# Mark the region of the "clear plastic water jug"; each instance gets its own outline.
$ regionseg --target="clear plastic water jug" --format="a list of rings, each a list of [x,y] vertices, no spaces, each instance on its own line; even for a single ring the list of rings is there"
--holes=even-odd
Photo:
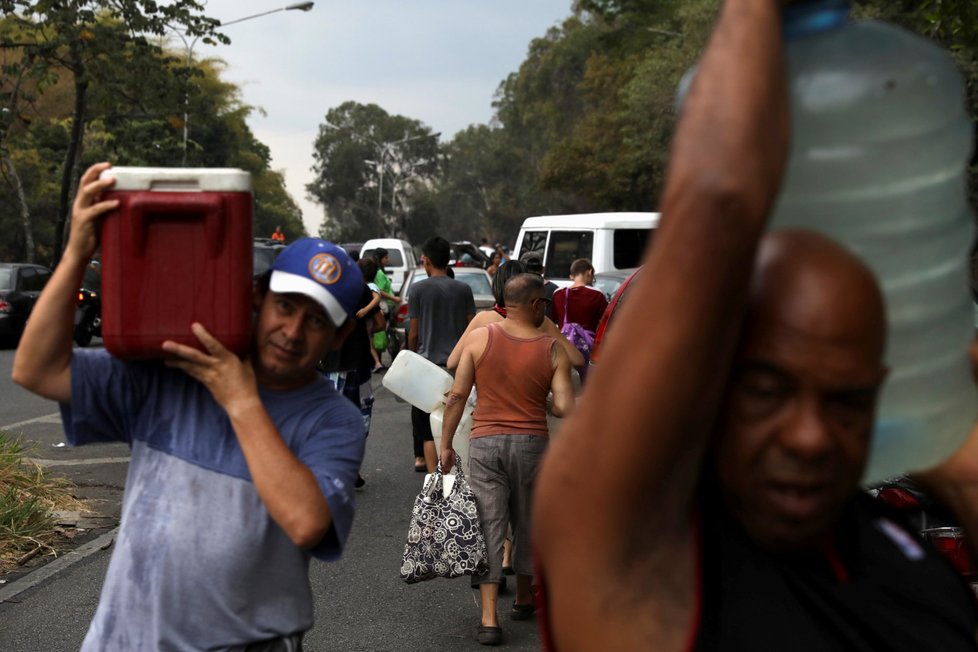
[[[973,219],[967,203],[965,172],[973,141],[971,123],[966,113],[962,79],[952,60],[939,45],[894,26],[874,21],[848,22],[845,0],[826,0],[786,9],[785,28],[792,127],[790,160],[773,221],[774,226],[799,226],[819,231],[851,247],[876,273],[886,298],[889,333],[887,363],[891,370],[881,397],[870,462],[864,480],[872,481],[934,464],[954,450],[967,435],[976,417],[976,390],[970,378],[967,346],[974,331],[967,256],[973,237]]]

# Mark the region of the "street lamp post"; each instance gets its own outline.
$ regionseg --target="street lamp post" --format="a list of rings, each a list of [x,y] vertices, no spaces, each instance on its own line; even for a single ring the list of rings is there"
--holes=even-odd
[[[186,69],[188,73],[187,86],[185,93],[183,124],[182,153],[182,166],[186,167],[189,130],[189,74],[192,64],[193,49],[201,35],[196,36],[188,42],[186,34],[170,26],[170,30],[179,36],[186,49]],[[219,22],[219,26],[223,27],[283,11],[291,11],[296,10],[306,12],[312,10],[315,2],[295,3],[275,9],[243,17],[225,22]]]
[[[378,175],[378,188],[377,215],[383,222],[382,197],[383,199],[384,172],[386,165],[385,159],[396,147],[408,142],[430,138],[439,138],[442,132],[439,132],[409,136],[405,133],[405,137],[399,140],[381,143],[367,136],[350,132],[349,137],[353,140],[367,142],[375,148],[379,155],[376,160],[365,159],[364,163],[375,167]],[[323,126],[329,130],[342,131],[341,127],[324,121]],[[392,193],[391,210],[395,211],[394,200],[394,193]]]
[[[381,153],[377,162],[378,180],[378,216],[383,220],[382,207],[383,184],[385,165],[385,159],[390,152],[397,146],[403,145],[405,143],[428,138],[436,138],[440,137],[440,132],[429,134],[423,134],[410,137],[406,136],[402,139],[381,144],[374,142],[374,145],[378,147]],[[392,192],[391,208],[392,214],[395,212],[394,197],[396,193]]]

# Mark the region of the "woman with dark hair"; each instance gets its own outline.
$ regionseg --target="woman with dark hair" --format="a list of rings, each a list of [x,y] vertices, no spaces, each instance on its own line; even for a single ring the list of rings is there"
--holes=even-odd
[[[498,252],[493,252],[492,257],[491,255],[490,263],[486,269],[487,273],[492,277],[495,277],[496,273],[500,269],[500,265],[502,260],[502,254]]]
[[[507,281],[516,276],[526,272],[525,264],[517,260],[511,260],[498,269],[492,280],[492,289],[496,302],[492,310],[480,312],[470,321],[448,359],[447,368],[452,371],[457,367],[463,347],[462,343],[469,332],[494,322],[502,321],[506,315],[503,291]],[[540,328],[542,333],[554,337],[567,353],[573,366],[580,368],[584,363],[583,356],[560,332],[554,322],[546,318]]]

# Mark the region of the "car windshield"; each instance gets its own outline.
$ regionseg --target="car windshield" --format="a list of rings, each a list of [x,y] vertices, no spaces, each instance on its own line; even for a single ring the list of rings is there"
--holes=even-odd
[[[623,277],[613,276],[603,276],[599,275],[595,277],[594,287],[604,293],[607,299],[610,300],[614,293],[625,279]]]
[[[456,273],[455,279],[465,283],[471,288],[474,295],[491,295],[492,291],[488,277],[484,274]]]
[[[13,290],[13,268],[0,268],[0,290]]]

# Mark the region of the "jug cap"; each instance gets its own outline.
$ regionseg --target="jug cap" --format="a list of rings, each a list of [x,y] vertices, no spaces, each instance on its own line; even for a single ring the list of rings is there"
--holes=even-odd
[[[782,9],[783,28],[783,35],[785,39],[790,40],[804,37],[839,27],[847,23],[851,0],[800,0],[786,6]]]

